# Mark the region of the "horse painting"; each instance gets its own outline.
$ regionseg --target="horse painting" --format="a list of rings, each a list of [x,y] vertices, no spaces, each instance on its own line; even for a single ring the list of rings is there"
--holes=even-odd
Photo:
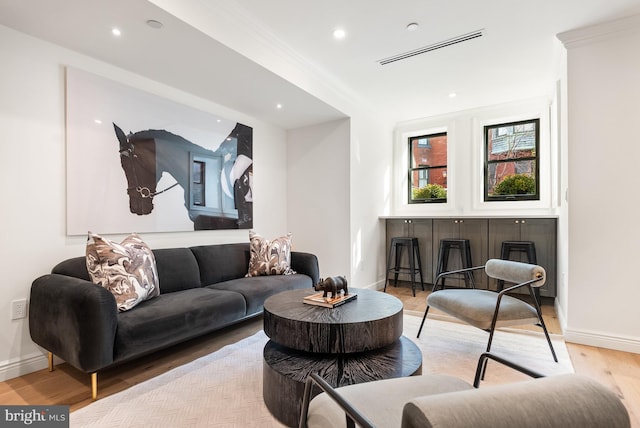
[[[119,143],[121,165],[126,177],[130,212],[139,215],[149,215],[154,209],[153,198],[178,186],[182,188],[184,196],[184,203],[195,230],[214,229],[246,229],[252,227],[252,128],[238,123],[214,152],[191,142],[180,136],[164,130],[147,130],[126,134],[114,123],[114,130]],[[157,184],[165,171],[175,179],[176,183],[158,191]]]

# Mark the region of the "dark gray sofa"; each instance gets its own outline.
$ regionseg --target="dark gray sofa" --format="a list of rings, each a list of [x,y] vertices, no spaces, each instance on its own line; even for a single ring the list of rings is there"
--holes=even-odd
[[[126,312],[118,312],[115,299],[108,290],[92,283],[86,268],[85,257],[77,257],[63,261],[52,269],[52,273],[37,278],[32,284],[30,298],[29,327],[32,340],[48,351],[51,365],[52,355],[56,355],[83,372],[92,373],[93,395],[97,395],[96,372],[107,367],[130,360],[261,314],[266,298],[281,291],[309,287],[318,282],[319,270],[317,258],[311,253],[291,252],[291,267],[297,274],[252,277],[246,278],[250,254],[248,244],[240,243],[153,250],[159,278],[160,296],[143,302]]]

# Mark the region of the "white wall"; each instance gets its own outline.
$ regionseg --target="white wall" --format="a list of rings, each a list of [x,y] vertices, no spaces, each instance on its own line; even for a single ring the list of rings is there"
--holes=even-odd
[[[292,232],[292,245],[294,249],[302,248],[313,249],[313,253],[318,257],[321,277],[344,275],[351,284],[349,244],[350,240],[349,223],[350,209],[349,151],[350,143],[350,120],[340,120],[288,131],[286,195],[289,195],[287,209],[289,219],[288,230]]]
[[[392,214],[403,216],[466,216],[515,215],[555,215],[557,206],[557,182],[559,174],[558,169],[551,161],[557,150],[556,140],[552,136],[549,114],[552,97],[548,97],[462,111],[441,116],[425,118],[399,123],[396,128],[394,141],[393,204]],[[484,152],[484,126],[535,118],[540,118],[540,201],[505,202],[484,202],[483,178]],[[407,187],[408,147],[408,137],[443,131],[447,132],[448,157],[447,162],[447,202],[435,204],[409,204]]]
[[[377,216],[389,210],[390,197],[391,145],[391,127],[378,120],[356,112],[354,119],[335,121],[294,130],[288,132],[288,152],[287,183],[289,229],[293,234],[293,246],[311,248],[319,259],[321,276],[345,275],[351,286],[362,288],[381,288],[383,284],[385,252],[384,223]]]
[[[65,236],[65,109],[64,67],[68,65],[89,71],[202,110],[240,121],[254,128],[254,228],[265,236],[274,236],[287,228],[287,195],[278,184],[287,183],[286,168],[282,167],[287,155],[286,132],[242,114],[111,66],[0,26],[0,52],[2,56],[2,76],[0,80],[0,144],[2,151],[0,177],[2,254],[0,258],[0,271],[4,274],[0,286],[0,381],[47,365],[42,353],[30,340],[27,319],[10,320],[10,301],[21,298],[28,298],[31,282],[38,276],[49,272],[54,265],[63,259],[84,254],[85,238]],[[153,248],[185,246],[213,243],[248,241],[248,230],[145,234],[141,237]],[[313,252],[313,247],[299,249]],[[281,204],[272,204],[277,199]]]
[[[559,35],[567,48],[568,78],[568,182],[569,190],[568,227],[569,250],[568,307],[566,337],[568,341],[640,353],[640,311],[637,306],[640,299],[640,277],[636,270],[639,255],[640,227],[637,216],[640,205],[638,201],[638,161],[640,157],[640,139],[637,128],[640,94],[640,56],[636,54],[640,43],[640,14],[632,17]]]
[[[388,214],[391,209],[392,182],[391,178],[393,166],[392,158],[393,125],[365,109],[353,112],[352,121],[350,178],[351,182],[351,216],[350,220],[351,230],[351,269],[353,282],[357,287],[380,289],[384,287],[386,260],[386,230],[385,223],[379,216]]]

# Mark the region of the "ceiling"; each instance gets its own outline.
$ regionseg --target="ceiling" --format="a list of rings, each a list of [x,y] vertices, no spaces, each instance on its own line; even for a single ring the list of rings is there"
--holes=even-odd
[[[321,100],[329,98],[315,89],[311,75],[324,79],[325,85],[395,122],[500,103],[549,95],[557,75],[561,45],[554,36],[558,33],[640,12],[640,0],[449,0],[445,2],[432,0],[329,0],[317,1],[285,0],[55,0],[0,0],[0,24],[84,54],[288,129],[345,117],[345,113]],[[379,60],[479,30],[483,36],[381,66]],[[283,72],[288,61],[309,73],[305,75]],[[346,31],[345,39],[335,40],[331,34],[338,26]],[[165,24],[162,29],[153,29],[144,22],[153,18]],[[123,29],[122,37],[114,38],[109,32],[114,25]],[[410,32],[406,28],[412,21],[420,25]]]

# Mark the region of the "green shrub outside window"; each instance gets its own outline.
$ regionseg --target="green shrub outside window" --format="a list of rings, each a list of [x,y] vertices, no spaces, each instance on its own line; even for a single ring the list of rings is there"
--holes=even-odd
[[[441,203],[447,201],[447,133],[442,133],[409,137],[409,148],[408,193],[409,203]]]
[[[484,180],[484,201],[524,200],[539,200],[539,119],[492,125],[484,127],[485,155]]]

